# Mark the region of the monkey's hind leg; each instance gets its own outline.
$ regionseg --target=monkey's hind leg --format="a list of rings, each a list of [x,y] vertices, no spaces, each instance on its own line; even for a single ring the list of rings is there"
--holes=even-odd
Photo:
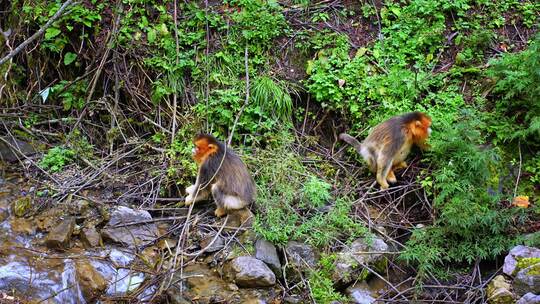
[[[395,169],[403,169],[407,168],[408,165],[407,164],[405,161],[402,161],[398,163],[392,168]]]
[[[391,168],[392,164],[391,160],[389,161],[383,158],[379,158],[378,160],[377,169],[377,174],[376,178],[378,183],[379,183],[381,190],[383,190],[389,188],[389,185],[387,181],[387,177]]]
[[[386,182],[392,183],[392,184],[397,182],[397,179],[392,169],[391,169],[388,174],[386,180],[388,181]]]
[[[215,212],[215,216],[220,217],[226,214],[228,210],[234,210],[244,208],[246,205],[240,197],[233,195],[229,195],[224,193],[217,184],[214,184],[211,189],[212,194],[217,206]]]

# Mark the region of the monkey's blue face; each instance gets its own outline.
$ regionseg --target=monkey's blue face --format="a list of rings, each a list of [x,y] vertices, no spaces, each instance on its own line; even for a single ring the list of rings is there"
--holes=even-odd
[[[192,155],[196,155],[198,151],[198,149],[199,148],[195,147],[193,148],[192,149]]]
[[[428,136],[430,136],[432,132],[432,130],[430,126],[427,131],[428,131]]]

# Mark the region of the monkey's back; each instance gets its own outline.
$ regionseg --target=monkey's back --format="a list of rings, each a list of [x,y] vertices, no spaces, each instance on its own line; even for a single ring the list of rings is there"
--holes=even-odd
[[[220,143],[220,147],[219,152],[207,161],[201,168],[201,178],[203,184],[214,184],[216,181],[224,194],[237,196],[239,197],[248,204],[252,203],[256,194],[256,190],[254,182],[246,166],[237,154],[230,148]]]

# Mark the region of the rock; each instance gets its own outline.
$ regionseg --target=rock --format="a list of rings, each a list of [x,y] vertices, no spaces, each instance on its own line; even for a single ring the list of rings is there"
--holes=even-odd
[[[75,226],[75,219],[72,217],[70,217],[65,219],[57,226],[52,229],[49,233],[46,238],[45,243],[49,248],[58,249],[67,249],[70,243],[70,239],[73,233]]]
[[[248,256],[241,256],[236,258],[227,264],[224,270],[225,276],[236,283],[240,287],[266,287],[274,285],[276,281],[276,277],[269,267],[263,262],[255,258]]]
[[[520,270],[517,274],[514,279],[513,283],[514,291],[520,296],[521,296],[529,292],[536,294],[540,294],[540,263],[535,264]]]
[[[166,292],[167,297],[168,301],[167,303],[174,304],[191,304],[192,302],[187,300],[182,296],[185,294],[178,289],[173,288],[169,288]]]
[[[11,137],[6,137],[2,136],[0,140],[0,161],[6,161],[11,162],[16,161],[20,159],[24,160],[24,157],[20,153],[27,156],[34,154],[35,152],[34,148],[29,144],[25,142],[15,139]]]
[[[511,291],[511,284],[507,281],[503,275],[498,275],[488,284],[487,289],[487,299],[488,303],[495,304],[509,304],[514,303],[514,295]]]
[[[204,249],[206,250],[204,251],[210,253],[218,251],[224,248],[225,244],[225,240],[220,236],[217,237],[215,241],[211,244],[215,236],[216,235],[210,235],[206,237],[205,237],[200,243],[201,250]],[[205,247],[210,246],[207,248]]]
[[[524,258],[540,258],[540,249],[535,248],[521,245],[518,245],[511,249],[509,253],[505,258],[503,266],[503,271],[505,274],[513,276],[519,270],[516,269],[518,260]]]
[[[376,263],[384,258],[383,253],[388,251],[388,246],[381,238],[374,238],[370,245],[367,239],[359,238],[350,245],[337,254],[334,271],[332,277],[334,280],[336,286],[343,286],[347,285],[353,281],[359,279],[361,280],[365,278],[358,278],[359,272],[362,269],[361,264],[367,265]]]
[[[289,295],[291,296],[287,296],[283,299],[284,303],[289,304],[298,304],[302,302],[302,298],[300,296],[296,295]]]
[[[187,290],[180,290],[186,299],[198,299],[198,303],[234,303],[234,300],[237,296],[237,287],[229,283],[224,281],[214,269],[210,269],[206,264],[192,264],[185,267],[183,274],[184,279],[186,282],[184,289],[187,287]],[[175,273],[175,279],[178,280],[180,276],[180,272]],[[168,289],[176,289],[180,291],[178,287],[175,286]]]
[[[260,260],[266,263],[275,274],[280,278],[282,274],[281,269],[281,265],[277,251],[275,246],[271,243],[263,239],[260,239],[255,242],[255,257]]]
[[[87,302],[91,302],[98,298],[106,289],[108,285],[108,283],[103,277],[88,261],[84,260],[79,260],[75,262],[76,274],[81,291],[84,298]]]
[[[83,228],[80,236],[83,243],[86,247],[91,248],[97,247],[100,246],[101,237],[100,236],[95,227],[86,227],[88,228]]]
[[[6,208],[0,208],[0,222],[2,222],[8,218],[9,216],[9,210]]]
[[[109,223],[101,230],[102,238],[111,240],[114,242],[132,247],[141,245],[154,240],[158,237],[158,233],[157,226],[153,223],[149,223],[152,219],[151,215],[146,210],[136,210],[121,206],[111,213]]]
[[[227,231],[233,231],[236,230],[234,229],[239,227],[246,228],[251,228],[252,226],[253,221],[254,217],[253,213],[247,208],[243,208],[229,213],[229,218],[227,221],[227,227],[229,227],[224,230]]]
[[[364,280],[351,286],[346,289],[346,293],[351,297],[353,303],[360,304],[370,304],[375,302],[377,296],[371,289],[370,291],[370,287]]]
[[[307,266],[311,267],[315,267],[318,263],[319,255],[310,245],[294,241],[289,241],[286,246],[285,251],[289,258],[289,262],[294,266],[299,268],[303,268]]]
[[[26,218],[23,218],[11,217],[10,222],[12,231],[18,233],[29,235],[33,235],[36,231],[34,225],[32,221]]]
[[[526,294],[517,301],[516,304],[540,304],[540,295],[538,295],[534,294],[530,292]]]

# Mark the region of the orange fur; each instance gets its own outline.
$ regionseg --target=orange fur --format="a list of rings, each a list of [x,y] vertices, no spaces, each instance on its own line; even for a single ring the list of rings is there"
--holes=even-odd
[[[199,165],[205,162],[208,157],[213,154],[217,152],[217,146],[213,144],[210,144],[206,138],[203,138],[196,141],[195,142],[195,150],[193,154],[194,159]]]

